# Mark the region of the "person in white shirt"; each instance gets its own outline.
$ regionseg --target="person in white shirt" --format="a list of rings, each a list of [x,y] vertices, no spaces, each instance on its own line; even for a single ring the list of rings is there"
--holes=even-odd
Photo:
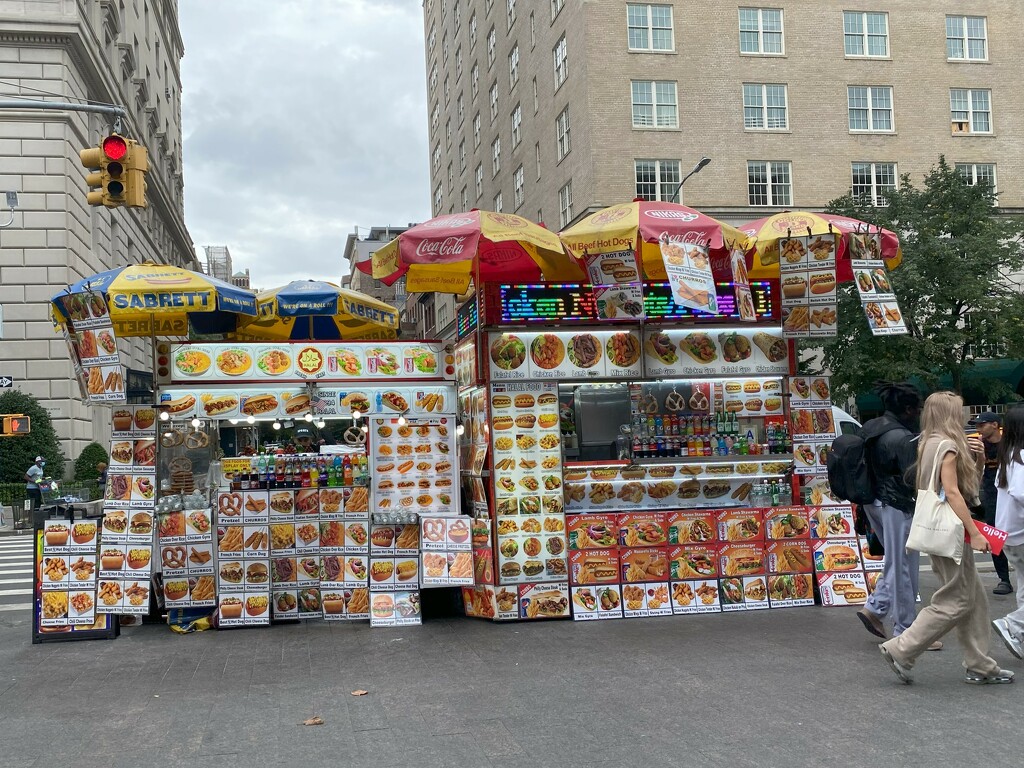
[[[27,496],[31,500],[33,509],[38,509],[42,502],[41,493],[38,484],[44,477],[44,471],[45,461],[42,456],[36,456],[34,464],[29,467],[25,474]]]
[[[1016,596],[1017,609],[1004,617],[993,621],[993,627],[1011,652],[1018,658],[1024,658],[1024,579],[1020,576],[1024,571],[1024,405],[1017,405],[1009,409],[1005,416],[1004,428],[997,455],[998,466],[996,480],[997,500],[995,520],[995,527],[1008,533],[1003,549],[1007,559],[1018,573]]]

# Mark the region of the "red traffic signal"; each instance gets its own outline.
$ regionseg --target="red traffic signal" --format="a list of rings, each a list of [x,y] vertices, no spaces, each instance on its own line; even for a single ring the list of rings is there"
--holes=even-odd
[[[107,157],[113,161],[119,161],[124,159],[128,151],[128,143],[124,138],[116,134],[112,134],[104,139],[102,143],[102,148]]]
[[[27,434],[31,431],[30,417],[22,415],[4,415],[2,421],[2,436],[9,436]]]

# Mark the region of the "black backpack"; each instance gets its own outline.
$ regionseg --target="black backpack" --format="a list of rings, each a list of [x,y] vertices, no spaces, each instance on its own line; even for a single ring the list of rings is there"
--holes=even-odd
[[[829,484],[833,493],[838,497],[859,505],[868,505],[875,501],[876,497],[873,479],[867,460],[867,441],[855,434],[842,434],[833,441],[827,459],[827,469]]]

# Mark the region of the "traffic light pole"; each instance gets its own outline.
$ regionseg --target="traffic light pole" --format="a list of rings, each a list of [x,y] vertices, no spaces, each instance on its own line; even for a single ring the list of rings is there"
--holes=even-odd
[[[111,115],[117,118],[127,118],[128,114],[124,108],[116,106],[69,103],[65,102],[46,102],[31,100],[13,100],[9,101],[0,101],[0,109],[11,109],[24,110],[29,109],[52,110],[84,112]]]

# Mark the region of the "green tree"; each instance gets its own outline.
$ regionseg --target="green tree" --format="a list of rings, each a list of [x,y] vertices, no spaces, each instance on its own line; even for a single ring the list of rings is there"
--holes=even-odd
[[[965,373],[974,365],[974,356],[991,357],[996,349],[1018,359],[1024,352],[1024,335],[1020,331],[1024,317],[1024,298],[1015,276],[1024,266],[1024,219],[999,214],[993,209],[995,198],[990,185],[971,186],[942,156],[917,188],[905,174],[898,190],[885,192],[886,206],[879,207],[848,194],[829,203],[828,212],[850,216],[896,232],[901,240],[903,263],[889,275],[910,334],[905,336],[872,336],[853,283],[840,287],[838,337],[823,346],[820,366],[833,372],[833,389],[841,398],[868,392],[876,381],[917,378],[933,389],[941,377],[949,376],[956,392],[962,392]],[[986,396],[1005,395],[1006,385],[994,381],[985,383]],[[804,348],[820,347],[819,343],[804,343]]]
[[[108,463],[109,459],[107,451],[100,443],[93,442],[86,446],[75,460],[74,467],[75,472],[74,477],[75,484],[81,487],[95,488],[98,475],[97,464],[101,462]]]
[[[24,482],[24,474],[37,456],[43,456],[47,463],[46,473],[58,481],[63,478],[65,457],[48,413],[33,396],[14,389],[9,389],[0,394],[0,414],[22,414],[31,418],[31,432],[25,436],[0,438],[0,482]]]

